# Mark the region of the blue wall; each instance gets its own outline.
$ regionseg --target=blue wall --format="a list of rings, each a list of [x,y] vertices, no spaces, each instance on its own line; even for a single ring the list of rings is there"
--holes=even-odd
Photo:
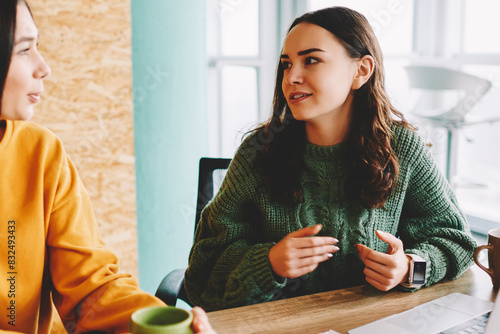
[[[134,122],[136,169],[137,214],[139,280],[141,288],[151,293],[155,292],[158,285],[166,273],[175,268],[186,267],[189,251],[192,244],[199,158],[207,154],[206,77],[205,24],[205,0],[132,0],[132,39]]]

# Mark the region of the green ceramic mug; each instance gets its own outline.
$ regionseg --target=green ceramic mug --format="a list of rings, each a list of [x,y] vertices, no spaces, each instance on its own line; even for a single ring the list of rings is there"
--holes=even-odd
[[[192,334],[191,325],[193,318],[192,313],[182,309],[171,306],[166,307],[149,307],[138,310],[132,314],[130,321],[130,331],[134,334]]]

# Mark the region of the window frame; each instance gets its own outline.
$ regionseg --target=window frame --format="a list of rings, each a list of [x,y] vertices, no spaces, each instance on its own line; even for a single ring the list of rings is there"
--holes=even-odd
[[[274,80],[275,68],[279,53],[279,25],[276,21],[281,3],[279,0],[258,0],[259,6],[259,53],[255,56],[228,56],[222,55],[220,43],[220,20],[214,13],[207,10],[207,37],[208,41],[212,40],[212,46],[208,46],[208,97],[209,129],[209,155],[219,157],[223,155],[222,139],[223,135],[222,122],[221,92],[222,88],[222,70],[228,66],[241,66],[255,68],[257,77],[257,95],[258,103],[257,118],[260,123],[269,117],[271,110],[272,98],[274,90]],[[235,134],[238,129],[234,129]],[[222,2],[224,0],[216,0]]]

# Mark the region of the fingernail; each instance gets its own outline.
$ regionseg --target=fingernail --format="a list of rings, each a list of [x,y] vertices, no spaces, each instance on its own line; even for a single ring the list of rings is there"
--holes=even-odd
[[[334,238],[333,239],[334,243],[338,243],[340,241],[338,239]]]
[[[327,255],[330,259],[331,257],[332,259],[333,255],[332,253],[328,253]]]
[[[337,251],[341,250],[340,249],[339,247],[335,246],[334,245],[334,250]]]

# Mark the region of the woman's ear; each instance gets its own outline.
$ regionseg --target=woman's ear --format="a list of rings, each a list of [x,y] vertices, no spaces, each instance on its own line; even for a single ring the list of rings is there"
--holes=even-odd
[[[352,86],[352,90],[356,90],[362,87],[370,78],[373,73],[375,64],[373,57],[369,55],[365,55],[357,61],[357,67]]]

